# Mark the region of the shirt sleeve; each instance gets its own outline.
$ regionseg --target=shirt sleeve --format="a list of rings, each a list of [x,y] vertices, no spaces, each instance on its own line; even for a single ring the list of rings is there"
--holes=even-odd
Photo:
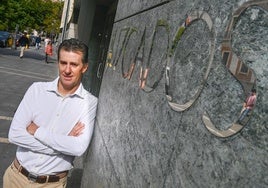
[[[83,108],[82,107],[81,117],[79,121],[85,124],[85,129],[84,129],[82,134],[77,137],[73,136],[64,135],[54,132],[49,131],[47,128],[43,127],[39,127],[35,133],[34,135],[36,139],[37,139],[44,144],[63,154],[74,156],[81,156],[86,150],[91,140],[93,133],[96,114],[97,108],[97,98],[96,98],[92,96],[90,100],[87,102],[85,102]]]
[[[11,124],[8,137],[10,142],[21,147],[23,147],[35,152],[36,152],[53,155],[54,154],[58,154],[58,152],[51,148],[52,147],[47,146],[42,143],[32,135],[27,132],[26,127],[31,123],[33,118],[32,117],[33,115],[31,107],[32,100],[31,102],[33,90],[34,85],[31,85],[25,94],[16,111]]]
[[[257,96],[253,95],[251,96],[250,96],[247,102],[247,107],[253,108],[253,107],[256,103],[256,97]]]

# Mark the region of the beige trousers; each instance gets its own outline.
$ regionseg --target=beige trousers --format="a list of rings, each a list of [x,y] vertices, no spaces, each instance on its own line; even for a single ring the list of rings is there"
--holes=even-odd
[[[43,183],[43,184],[36,183],[31,181],[17,170],[12,163],[7,169],[5,172],[3,179],[3,188],[66,188],[67,182],[67,176],[63,178],[58,182]]]
[[[27,48],[25,46],[21,46],[20,57],[23,57],[25,48]]]

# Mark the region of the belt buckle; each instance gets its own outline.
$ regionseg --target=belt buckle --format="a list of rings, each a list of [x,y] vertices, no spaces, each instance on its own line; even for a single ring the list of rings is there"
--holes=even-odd
[[[38,177],[39,176],[35,174],[29,173],[27,178],[29,178],[27,179],[33,182],[36,182]]]

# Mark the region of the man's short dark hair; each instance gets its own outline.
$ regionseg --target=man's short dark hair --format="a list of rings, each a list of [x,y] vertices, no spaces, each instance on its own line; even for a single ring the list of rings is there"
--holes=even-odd
[[[253,88],[251,91],[252,93],[256,93],[256,89]]]
[[[82,61],[84,64],[88,63],[88,49],[87,45],[86,45],[81,41],[77,39],[73,38],[69,39],[67,39],[62,42],[59,46],[58,51],[58,61],[59,59],[60,51],[62,50],[70,52],[81,52],[82,54]]]

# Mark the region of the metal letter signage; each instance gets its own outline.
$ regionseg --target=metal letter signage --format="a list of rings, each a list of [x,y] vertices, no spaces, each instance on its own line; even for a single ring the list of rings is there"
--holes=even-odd
[[[116,37],[117,32],[115,32],[112,39],[111,48],[116,47],[116,54],[112,55],[113,49],[109,51],[107,59],[107,68],[113,67],[114,71],[120,60],[122,61],[122,77],[130,80],[136,64],[140,64],[139,87],[146,92],[150,92],[155,89],[165,73],[166,82],[165,87],[166,95],[170,108],[178,112],[182,112],[190,108],[199,97],[207,81],[211,68],[213,60],[215,48],[215,33],[212,20],[208,13],[203,11],[192,11],[187,17],[177,31],[170,47],[169,40],[170,31],[167,21],[163,20],[158,20],[157,22],[152,36],[147,63],[144,62],[144,52],[146,27],[142,32],[141,38],[132,49],[135,57],[130,58],[129,68],[127,67],[125,57],[126,49],[128,45],[130,37],[136,36],[140,33],[137,28],[127,27],[121,29],[118,37]],[[173,101],[173,96],[169,93],[170,85],[170,68],[174,60],[174,54],[181,36],[186,32],[188,27],[190,27],[192,23],[199,20],[204,21],[208,27],[208,31],[210,35],[209,46],[209,59],[201,82],[192,98],[183,104],[179,104]],[[266,10],[268,9],[268,0],[253,0],[245,3],[234,12],[226,30],[221,50],[224,65],[239,82],[242,86],[245,94],[249,93],[251,89],[256,88],[256,77],[254,71],[245,65],[239,57],[232,51],[231,42],[232,31],[238,19],[246,9],[252,6],[256,6]],[[164,50],[161,50],[161,58],[160,63],[156,66],[162,66],[161,68],[160,75],[154,76],[155,81],[149,85],[147,81],[151,64],[152,52],[154,48],[155,37],[158,29],[163,27],[167,35],[167,47],[163,43]],[[218,137],[226,138],[234,135],[241,131],[248,121],[250,116],[247,116],[243,122],[238,123],[234,123],[226,130],[220,130],[216,128],[209,116],[208,112],[204,112],[202,119],[205,126],[209,132]],[[118,41],[118,44],[114,44],[115,37]],[[124,37],[121,37],[122,33],[124,33]]]
[[[213,61],[215,45],[215,35],[214,33],[212,21],[210,17],[206,12],[200,11],[194,11],[187,17],[183,25],[179,27],[177,32],[173,41],[172,47],[170,52],[169,55],[166,68],[166,94],[168,101],[169,104],[172,109],[179,112],[184,111],[191,107],[193,104],[197,99],[201,93],[204,86],[207,80],[211,67]],[[204,20],[208,26],[210,33],[210,45],[209,54],[210,56],[207,69],[205,74],[203,77],[202,83],[199,87],[193,98],[184,104],[178,104],[174,102],[172,102],[172,97],[168,92],[170,80],[170,69],[171,59],[174,54],[174,51],[177,46],[177,44],[187,27],[189,27],[192,22],[200,20],[200,19]]]
[[[254,72],[251,68],[247,67],[237,55],[232,51],[231,44],[231,33],[236,24],[239,17],[246,9],[252,6],[257,6],[262,8],[266,10],[268,9],[268,0],[263,0],[261,1],[250,1],[245,3],[235,11],[228,25],[226,30],[225,37],[222,44],[222,52],[223,62],[227,68],[232,74],[241,84],[243,86],[244,92],[246,95],[252,90],[250,89],[256,88],[256,77]],[[221,130],[217,129],[211,120],[207,112],[203,113],[202,119],[205,125],[209,132],[210,132],[216,136],[225,138],[232,136],[236,134],[243,129],[249,120],[251,113],[252,115],[252,109],[250,113],[242,122],[235,122],[226,130]],[[246,75],[244,70],[242,73],[242,67],[246,67],[243,69],[246,70]]]

